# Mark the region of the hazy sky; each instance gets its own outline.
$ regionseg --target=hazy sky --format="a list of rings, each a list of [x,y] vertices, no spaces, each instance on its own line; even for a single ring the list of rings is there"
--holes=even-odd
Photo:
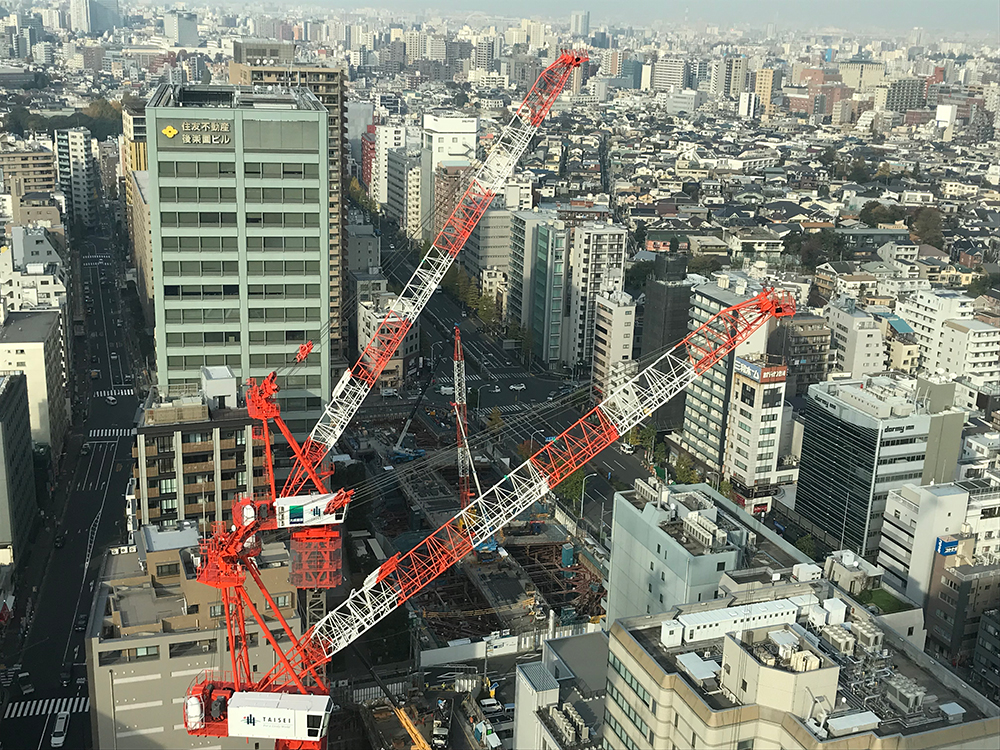
[[[908,29],[917,26],[926,28],[990,33],[995,42],[1000,40],[1000,0],[843,0],[683,0],[679,2],[664,2],[660,0],[631,0],[625,3],[591,2],[584,0],[549,0],[545,3],[534,0],[435,0],[423,6],[444,11],[488,12],[512,15],[568,16],[573,9],[591,10],[592,25],[611,19],[609,8],[620,8],[619,23],[650,24],[657,20],[682,20],[686,15],[691,21],[702,20],[721,25],[776,22],[780,27],[815,28],[827,27]],[[401,10],[421,7],[419,0],[383,0],[384,5]]]

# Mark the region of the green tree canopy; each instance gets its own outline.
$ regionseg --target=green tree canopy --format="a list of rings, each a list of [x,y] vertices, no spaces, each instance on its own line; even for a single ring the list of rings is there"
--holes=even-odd
[[[649,278],[653,273],[655,265],[655,261],[641,261],[633,264],[626,272],[625,279],[625,289],[632,290],[640,291],[644,289]]]
[[[689,273],[697,274],[710,277],[713,272],[723,269],[723,264],[717,257],[700,255],[691,257],[688,262],[687,269]]]
[[[859,219],[868,226],[873,228],[880,224],[890,224],[895,223],[906,216],[906,211],[902,206],[890,205],[886,205],[878,201],[869,201],[863,207],[859,213]]]
[[[487,417],[487,428],[489,432],[495,436],[504,428],[505,422],[498,407],[495,406]]]
[[[677,459],[673,467],[673,471],[676,482],[680,484],[690,484],[697,483],[700,479],[691,459],[688,455],[682,453]]]
[[[811,559],[815,559],[816,551],[816,544],[814,539],[810,534],[806,534],[798,539],[794,546]]]
[[[914,214],[911,229],[923,243],[928,244],[940,249],[944,248],[944,238],[942,230],[942,214],[934,207],[921,207]]]
[[[977,278],[967,287],[966,292],[969,296],[975,298],[980,296],[991,289],[996,288],[1000,288],[1000,274],[990,274],[981,276]]]

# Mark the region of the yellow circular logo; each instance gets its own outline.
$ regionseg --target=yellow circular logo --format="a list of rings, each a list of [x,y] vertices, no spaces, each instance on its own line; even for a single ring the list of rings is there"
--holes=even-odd
[[[164,127],[161,132],[169,138],[173,138],[179,131],[171,125]]]

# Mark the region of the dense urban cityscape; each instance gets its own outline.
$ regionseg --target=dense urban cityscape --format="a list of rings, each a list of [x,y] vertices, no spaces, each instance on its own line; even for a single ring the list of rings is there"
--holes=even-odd
[[[1000,18],[990,3],[710,3],[689,7],[474,6],[434,10],[76,0],[15,0],[0,12],[0,441],[0,748],[371,750],[788,750],[792,748],[996,750],[1000,735]]]

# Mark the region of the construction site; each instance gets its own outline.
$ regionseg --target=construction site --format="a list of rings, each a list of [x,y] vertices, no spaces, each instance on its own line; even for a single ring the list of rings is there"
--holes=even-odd
[[[238,741],[271,738],[279,749],[318,750],[327,747],[331,724],[339,725],[339,746],[406,747],[511,746],[514,704],[501,704],[496,660],[506,660],[508,675],[518,654],[536,651],[545,640],[599,629],[608,554],[590,537],[578,534],[575,511],[556,503],[555,489],[647,418],[773,318],[794,315],[795,303],[787,293],[771,290],[720,312],[594,404],[580,401],[566,423],[539,431],[543,441],[504,438],[502,430],[491,426],[470,437],[465,356],[458,324],[450,338],[451,374],[437,392],[449,400],[423,403],[431,380],[412,404],[386,401],[398,395],[395,387],[380,387],[381,378],[490,203],[507,180],[571,75],[586,59],[585,53],[565,52],[542,73],[476,171],[459,201],[354,364],[334,386],[331,400],[305,439],[298,441],[281,416],[279,373],[247,382],[245,401],[254,443],[264,455],[261,489],[232,501],[232,523],[216,522],[212,534],[182,554],[191,583],[215,589],[222,602],[215,617],[225,624],[225,658],[192,681],[183,698],[184,730],[190,736]],[[288,545],[289,579],[298,589],[300,619],[286,617],[262,575],[274,539]],[[531,423],[539,414],[519,397],[526,384],[511,382],[507,412]],[[290,466],[276,461],[272,448],[279,434],[291,455]],[[310,358],[313,346],[301,343],[285,373]],[[259,671],[255,648],[267,644],[274,664]],[[502,388],[489,382],[477,387],[477,407],[484,387],[496,395]],[[587,474],[577,495],[582,516]],[[477,351],[478,368],[488,359]]]

